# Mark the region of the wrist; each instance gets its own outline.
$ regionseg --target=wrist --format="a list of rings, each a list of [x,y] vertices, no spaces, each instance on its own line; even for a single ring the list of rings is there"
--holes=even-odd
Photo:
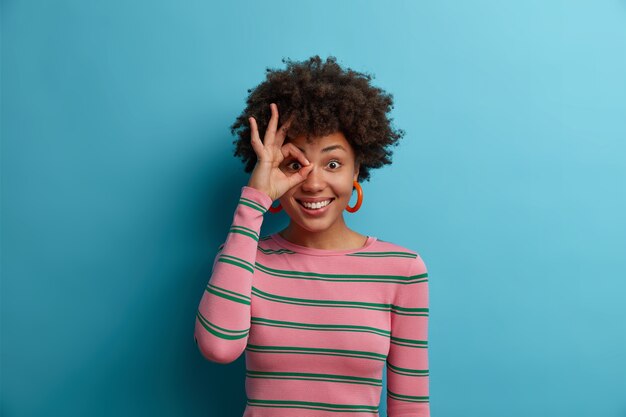
[[[245,186],[247,187],[254,190],[255,191],[264,194],[267,198],[273,202],[274,200],[270,195],[270,193],[263,188],[262,187],[258,187],[249,184]]]

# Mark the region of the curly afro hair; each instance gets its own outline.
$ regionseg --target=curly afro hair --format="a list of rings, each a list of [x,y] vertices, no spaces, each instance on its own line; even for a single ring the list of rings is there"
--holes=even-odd
[[[287,130],[287,139],[305,135],[306,140],[338,132],[342,132],[353,148],[359,168],[358,182],[370,180],[370,170],[391,163],[392,145],[396,146],[405,133],[403,129],[393,129],[387,114],[393,107],[393,96],[370,84],[373,75],[342,68],[331,55],[324,61],[317,55],[299,63],[283,57],[282,62],[288,64],[286,69],[266,69],[266,80],[253,89],[248,90],[247,106],[231,127],[231,132],[239,137],[233,141],[236,147],[233,155],[241,158],[245,165],[245,172],[251,173],[256,164],[257,157],[250,143],[251,131],[248,119],[251,115],[256,119],[261,139],[266,131],[271,115],[270,102],[276,103],[279,111],[279,127],[292,115],[296,116]]]

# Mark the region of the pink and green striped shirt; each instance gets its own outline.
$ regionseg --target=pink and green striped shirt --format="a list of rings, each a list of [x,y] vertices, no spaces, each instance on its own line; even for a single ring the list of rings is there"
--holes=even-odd
[[[263,216],[273,202],[270,196],[256,189],[244,185],[226,240],[219,248],[213,264],[212,274],[200,301],[196,317],[194,337],[201,353],[210,361],[225,364],[233,362],[245,351],[246,371],[245,387],[247,399],[244,417],[317,417],[325,416],[378,417],[384,366],[387,370],[387,412],[389,417],[429,417],[428,324],[428,276],[426,266],[419,254],[401,246],[370,236],[363,248],[337,251],[311,248],[291,243],[276,233],[260,237]]]

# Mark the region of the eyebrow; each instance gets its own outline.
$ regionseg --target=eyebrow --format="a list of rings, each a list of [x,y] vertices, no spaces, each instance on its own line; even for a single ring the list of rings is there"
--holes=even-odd
[[[324,153],[329,152],[336,149],[340,149],[346,152],[348,151],[340,144],[336,144],[323,148],[320,153]],[[297,146],[298,149],[305,153],[305,150]]]

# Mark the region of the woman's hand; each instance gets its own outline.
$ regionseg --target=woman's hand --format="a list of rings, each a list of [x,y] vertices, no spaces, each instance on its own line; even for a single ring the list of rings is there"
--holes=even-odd
[[[256,121],[253,116],[249,118],[252,132],[251,137],[251,144],[257,156],[257,162],[247,185],[264,192],[271,197],[273,201],[279,198],[288,190],[306,179],[313,166],[295,145],[288,143],[283,145],[288,127],[293,120],[293,116],[277,130],[279,115],[276,103],[270,103],[272,114],[263,142],[260,138]],[[290,156],[298,160],[302,166],[299,171],[287,176],[279,167],[283,160]]]

